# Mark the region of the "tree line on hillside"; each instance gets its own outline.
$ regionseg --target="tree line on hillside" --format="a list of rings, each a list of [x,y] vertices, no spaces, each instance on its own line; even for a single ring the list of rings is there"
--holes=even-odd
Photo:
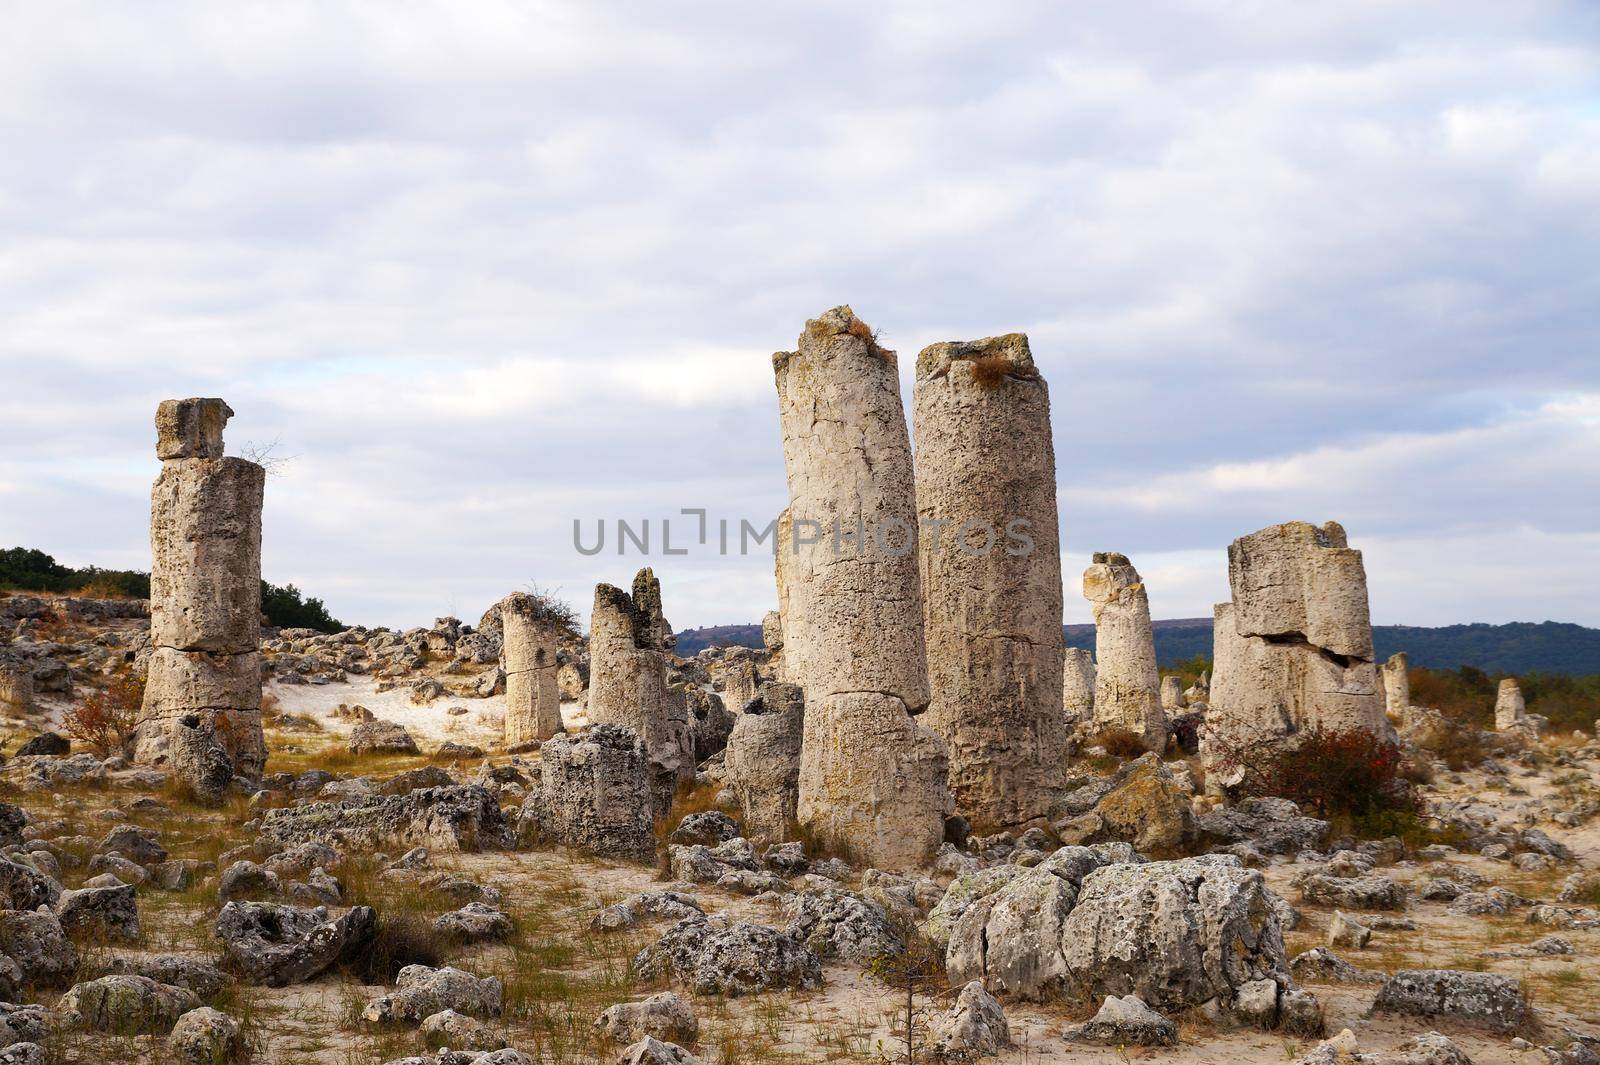
[[[95,566],[76,568],[60,564],[50,555],[40,550],[17,547],[0,550],[0,589],[70,594],[101,598],[148,598],[150,594],[150,575],[146,571],[105,569]],[[327,634],[340,631],[347,626],[331,616],[321,598],[305,596],[294,584],[280,586],[262,580],[262,610],[272,626],[310,628]]]

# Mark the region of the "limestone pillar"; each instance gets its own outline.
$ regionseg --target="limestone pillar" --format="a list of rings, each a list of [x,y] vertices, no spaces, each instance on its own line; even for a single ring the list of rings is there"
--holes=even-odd
[[[1516,728],[1525,720],[1525,699],[1518,683],[1514,678],[1507,677],[1501,681],[1498,689],[1495,707],[1495,730],[1500,731]]]
[[[1096,629],[1096,687],[1094,723],[1095,731],[1124,730],[1138,736],[1147,750],[1161,752],[1167,742],[1167,722],[1160,703],[1160,686],[1147,593],[1138,573],[1124,554],[1097,552],[1083,579],[1083,593],[1092,605]]]
[[[502,626],[502,663],[506,678],[506,711],[504,725],[504,744],[513,747],[532,742],[542,742],[563,731],[560,701],[557,629],[545,618],[539,601],[528,593],[516,592],[499,603]]]
[[[30,668],[22,664],[0,664],[0,713],[11,715],[20,715],[32,713],[35,709],[33,676]]]
[[[617,725],[631,730],[643,743],[670,800],[672,780],[692,778],[694,773],[693,740],[687,724],[687,709],[682,692],[668,689],[666,640],[671,631],[660,614],[660,584],[648,567],[637,574],[632,595],[608,584],[597,585],[590,629],[590,680],[587,716],[591,723]]]
[[[1162,679],[1160,689],[1160,704],[1164,712],[1171,714],[1185,709],[1185,699],[1183,686],[1180,678],[1176,676],[1167,676]]]
[[[221,399],[164,400],[157,410],[157,453],[164,465],[152,491],[151,657],[135,752],[138,761],[165,763],[203,799],[218,801],[233,776],[259,779],[267,759],[260,718],[261,692],[259,645],[261,608],[260,541],[265,470],[254,462],[223,456],[223,428],[233,412]]]
[[[798,804],[798,789],[805,709],[803,692],[797,685],[768,682],[735,720],[724,757],[724,777],[740,802],[744,834],[748,837],[777,843],[793,838]]]
[[[1209,764],[1228,748],[1293,742],[1294,737],[1314,728],[1332,732],[1364,730],[1386,738],[1392,736],[1374,662],[1365,573],[1360,551],[1349,549],[1344,529],[1333,521],[1320,526],[1290,521],[1235,540],[1228,550],[1232,602],[1216,607],[1214,667],[1204,752]],[[1218,778],[1225,787],[1237,782]]]
[[[1404,652],[1396,652],[1380,667],[1384,692],[1386,713],[1390,716],[1403,719],[1410,705],[1410,692],[1408,666],[1408,655]]]
[[[1095,664],[1091,652],[1084,648],[1065,647],[1064,652],[1063,689],[1063,719],[1069,730],[1076,728],[1079,724],[1088,725],[1093,719],[1096,678]]]
[[[786,680],[803,686],[806,703],[803,749],[798,787],[798,819],[820,843],[866,865],[887,869],[913,869],[932,860],[941,842],[949,800],[945,748],[938,736],[913,719],[929,705],[911,454],[894,353],[878,346],[870,329],[844,306],[807,323],[796,351],[773,355],[790,504],[780,525],[778,570]]]
[[[1059,701],[1063,686],[1062,592],[1055,473],[1048,388],[1033,361],[1026,336],[1013,334],[974,341],[935,344],[923,350],[917,360],[914,408],[916,495],[921,534],[919,555],[931,701],[925,723],[944,738],[949,754],[949,781],[956,808],[980,835],[1001,831],[1042,816],[1065,785],[1068,744]]]

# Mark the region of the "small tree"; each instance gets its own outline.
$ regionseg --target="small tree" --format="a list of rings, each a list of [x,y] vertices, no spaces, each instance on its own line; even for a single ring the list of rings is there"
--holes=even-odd
[[[867,966],[869,974],[904,996],[891,1025],[891,1035],[901,1038],[904,1054],[902,1058],[890,1059],[913,1065],[919,1060],[929,1062],[936,1060],[926,1044],[927,1026],[918,1005],[918,997],[935,996],[946,990],[946,976],[942,953],[924,936],[912,928],[902,926],[900,930],[907,945],[901,951],[873,959]]]
[[[88,694],[63,717],[63,728],[67,735],[101,753],[122,749],[132,740],[143,702],[145,683],[143,679],[132,676],[122,676],[114,679],[106,689]]]

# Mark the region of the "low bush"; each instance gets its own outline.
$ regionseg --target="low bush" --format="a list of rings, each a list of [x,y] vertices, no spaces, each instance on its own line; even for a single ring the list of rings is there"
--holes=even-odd
[[[1293,742],[1276,745],[1218,742],[1212,771],[1227,779],[1243,773],[1239,790],[1246,794],[1275,796],[1289,799],[1320,817],[1370,818],[1386,812],[1411,812],[1415,805],[1413,792],[1401,773],[1403,761],[1399,746],[1361,729],[1338,731],[1316,728],[1296,736]]]
[[[1145,753],[1143,739],[1137,734],[1128,729],[1113,728],[1101,731],[1096,734],[1093,742],[1104,749],[1108,754],[1121,759],[1134,759]]]
[[[143,679],[132,676],[122,676],[114,679],[106,689],[89,693],[63,716],[62,728],[67,735],[102,754],[121,749],[132,739],[142,706],[145,686]]]

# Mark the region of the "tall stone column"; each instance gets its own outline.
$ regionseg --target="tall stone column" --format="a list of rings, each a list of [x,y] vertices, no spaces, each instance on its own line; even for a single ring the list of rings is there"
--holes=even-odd
[[[773,355],[790,504],[780,528],[779,596],[784,638],[784,677],[805,690],[804,738],[798,789],[798,820],[822,843],[861,863],[885,869],[910,869],[931,861],[943,839],[943,822],[949,807],[945,745],[936,734],[913,720],[929,705],[912,461],[894,353],[877,345],[871,330],[846,307],[838,307],[807,323],[795,351]]]
[[[1081,725],[1088,725],[1093,719],[1096,679],[1096,670],[1092,653],[1086,648],[1065,647],[1063,659],[1063,717],[1069,731]]]
[[[1135,566],[1121,553],[1094,553],[1092,565],[1084,572],[1083,593],[1092,605],[1096,631],[1096,686],[1094,718],[1095,731],[1125,730],[1139,737],[1146,750],[1161,752],[1167,741],[1167,721],[1160,704],[1160,686],[1147,593]]]
[[[777,843],[792,838],[797,808],[798,783],[803,737],[804,696],[797,685],[768,682],[735,720],[724,756],[725,779],[740,803],[744,833],[751,838]]]
[[[223,456],[223,428],[233,412],[221,399],[196,399],[162,401],[156,414],[157,454],[164,464],[152,491],[151,658],[134,757],[142,762],[165,763],[204,800],[219,801],[233,776],[258,780],[267,760],[260,716],[261,690],[259,646],[261,609],[260,542],[265,470],[254,462]]]
[[[1380,667],[1385,697],[1385,709],[1387,714],[1403,719],[1411,703],[1408,667],[1408,656],[1406,652],[1396,652]]]
[[[1374,659],[1365,572],[1360,551],[1348,548],[1345,530],[1334,521],[1320,527],[1304,522],[1288,522],[1236,539],[1229,549],[1229,575],[1233,601],[1216,607],[1214,633],[1214,668],[1203,752],[1210,766],[1227,750],[1294,743],[1295,737],[1315,728],[1333,733],[1360,730],[1384,737],[1392,737]],[[1228,788],[1238,782],[1208,771],[1208,778]]]
[[[1062,592],[1055,473],[1048,388],[1033,361],[1025,334],[1012,334],[967,342],[939,343],[922,350],[917,360],[914,404],[916,495],[921,535],[919,553],[931,702],[924,721],[944,738],[949,754],[949,781],[956,808],[979,834],[1001,831],[1043,816],[1065,785],[1068,744],[1060,706],[1063,667]]]
[[[502,661],[506,679],[506,710],[503,740],[508,748],[531,742],[542,742],[563,731],[560,705],[558,639],[555,629],[543,616],[538,599],[518,591],[506,597],[499,603],[502,626]]]
[[[1524,696],[1516,679],[1508,677],[1500,681],[1495,708],[1495,730],[1502,731],[1515,728],[1526,720],[1526,706]]]
[[[588,717],[591,723],[616,725],[628,728],[643,741],[658,778],[658,798],[670,802],[674,781],[693,777],[695,769],[692,735],[687,722],[687,707],[682,691],[672,692],[667,681],[667,654],[675,639],[661,612],[660,586],[652,571],[645,567],[635,577],[632,595],[608,584],[597,584],[590,628],[590,678]]]

